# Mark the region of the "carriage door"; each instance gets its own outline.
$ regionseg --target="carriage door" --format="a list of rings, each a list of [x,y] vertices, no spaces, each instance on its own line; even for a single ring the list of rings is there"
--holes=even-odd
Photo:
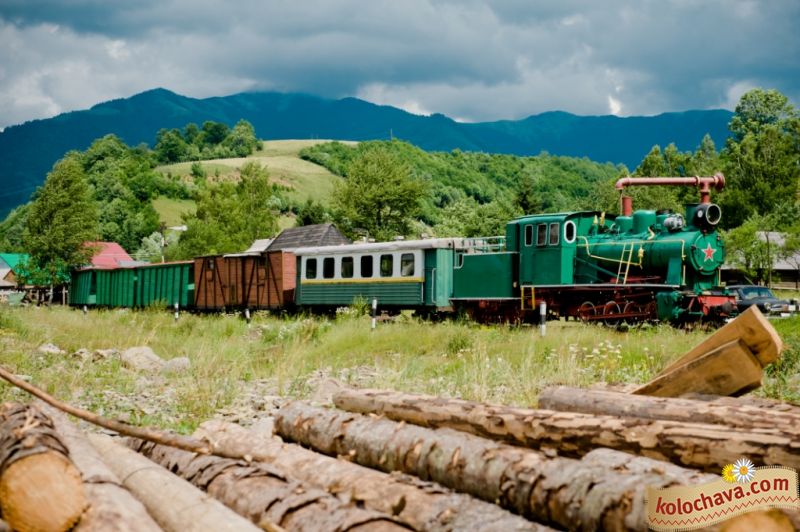
[[[520,243],[520,264],[519,277],[520,285],[532,285],[534,282],[534,275],[536,243],[536,223],[528,223],[521,226]]]

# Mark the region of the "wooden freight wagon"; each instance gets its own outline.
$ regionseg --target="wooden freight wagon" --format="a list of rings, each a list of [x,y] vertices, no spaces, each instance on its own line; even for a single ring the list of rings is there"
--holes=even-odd
[[[195,294],[194,301],[195,308],[201,310],[220,310],[229,307],[228,292],[228,283],[227,264],[223,255],[199,257],[195,258],[194,273]]]
[[[195,308],[203,310],[242,309],[277,309],[293,303],[295,280],[295,256],[286,250],[262,253],[245,253],[220,256],[208,256],[195,259]]]
[[[250,249],[242,253],[201,257],[195,258],[195,308],[203,310],[241,309],[275,309],[293,306],[296,281],[296,258],[292,250],[305,245],[333,245],[346,244],[351,242],[330,223],[285,229],[273,240],[257,240]]]

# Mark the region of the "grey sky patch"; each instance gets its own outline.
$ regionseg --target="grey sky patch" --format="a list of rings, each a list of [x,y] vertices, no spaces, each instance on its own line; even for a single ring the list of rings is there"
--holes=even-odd
[[[420,113],[440,112],[467,121],[515,119],[557,108],[575,113],[635,115],[718,107],[732,108],[743,91],[755,86],[778,88],[796,102],[800,100],[800,39],[796,30],[800,17],[800,2],[789,0],[758,2],[747,0],[634,0],[531,2],[524,0],[376,0],[240,1],[223,3],[210,0],[144,0],[135,2],[112,0],[3,0],[0,4],[0,46],[5,52],[0,59],[0,127],[75,109],[160,86],[196,98],[253,90],[299,91],[333,98],[353,95]]]

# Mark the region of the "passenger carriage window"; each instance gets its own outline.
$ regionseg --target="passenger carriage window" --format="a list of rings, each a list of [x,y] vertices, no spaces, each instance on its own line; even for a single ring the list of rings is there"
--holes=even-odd
[[[323,278],[330,279],[334,278],[335,272],[335,259],[332,257],[327,257],[323,259]]]
[[[311,258],[306,260],[306,279],[316,279],[317,275],[317,258]]]
[[[353,266],[353,257],[343,257],[341,260],[341,278],[352,278],[354,269]]]
[[[393,255],[380,255],[380,277],[391,277],[393,273]]]
[[[533,243],[533,225],[529,225],[525,226],[525,246],[531,246]]]
[[[414,255],[410,253],[406,253],[401,255],[401,276],[408,277],[412,276],[414,273]]]
[[[559,242],[559,223],[550,223],[549,240],[549,245],[557,245]]]
[[[360,262],[360,276],[363,278],[369,278],[373,277],[373,256],[362,256]]]
[[[543,246],[547,244],[547,224],[539,224],[537,227],[537,243],[536,241],[537,246]]]
[[[564,236],[565,242],[570,243],[574,242],[576,238],[576,227],[574,221],[568,221],[565,223]]]

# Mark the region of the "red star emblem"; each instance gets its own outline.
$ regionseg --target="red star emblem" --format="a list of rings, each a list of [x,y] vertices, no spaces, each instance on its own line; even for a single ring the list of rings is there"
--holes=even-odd
[[[701,250],[704,255],[704,261],[706,261],[713,260],[716,249],[712,248],[711,244],[709,243],[706,248]]]

